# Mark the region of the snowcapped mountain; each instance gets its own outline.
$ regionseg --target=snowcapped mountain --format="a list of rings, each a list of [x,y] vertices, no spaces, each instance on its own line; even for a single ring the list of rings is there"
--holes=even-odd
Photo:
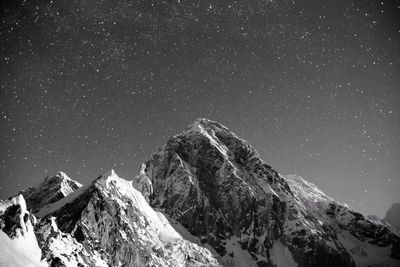
[[[297,176],[282,176],[260,159],[259,155],[248,143],[220,124],[206,119],[198,119],[183,132],[170,138],[166,144],[146,162],[144,171],[152,184],[154,190],[149,200],[152,206],[163,211],[170,218],[176,221],[200,243],[212,247],[219,257],[220,262],[229,266],[400,266],[400,237],[385,224],[370,220],[364,215],[328,197],[314,185]]]
[[[141,193],[133,187],[132,182],[119,178],[113,170],[96,179],[91,185],[81,187],[57,201],[49,201],[35,213],[38,217],[38,221],[34,223],[35,233],[31,229],[34,237],[29,243],[40,247],[39,254],[43,259],[43,261],[51,266],[218,266],[218,262],[208,250],[186,240],[178,233],[173,228],[163,214],[151,208]],[[30,221],[25,218],[27,213],[23,196],[18,195],[19,203],[2,204],[2,213],[0,220],[4,222],[3,232],[11,238],[16,237],[8,228],[20,225],[19,221],[8,222],[14,217],[12,210],[22,210],[17,214],[31,225]],[[38,186],[53,192],[55,188],[59,188],[53,180],[52,186]],[[13,264],[7,261],[8,266],[28,266],[21,264]],[[57,179],[60,183],[64,183],[64,179]],[[6,255],[7,259],[11,262],[11,258]],[[42,195],[48,195],[43,190]],[[48,184],[48,178],[44,183]]]
[[[39,186],[25,190],[11,200],[0,202],[0,236],[2,244],[0,248],[0,263],[10,266],[230,266],[400,266],[400,237],[392,228],[382,221],[374,220],[327,196],[313,184],[296,175],[281,176],[270,166],[261,160],[258,153],[245,141],[220,124],[206,119],[198,119],[183,132],[170,138],[167,143],[142,164],[138,175],[131,181],[120,178],[113,170],[95,179],[91,184],[83,186],[61,173],[51,178],[46,178]]]
[[[399,232],[400,232],[400,203],[394,203],[389,209],[386,214],[385,218],[383,220],[387,222],[391,225]]]

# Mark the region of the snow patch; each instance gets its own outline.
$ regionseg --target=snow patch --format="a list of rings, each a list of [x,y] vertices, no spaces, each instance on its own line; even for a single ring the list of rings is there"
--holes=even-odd
[[[296,267],[298,266],[296,262],[295,262],[291,253],[289,249],[279,240],[279,241],[274,242],[272,249],[270,250],[271,258],[274,264],[278,267]]]
[[[249,267],[257,267],[257,265],[253,258],[251,256],[248,251],[242,249],[238,241],[238,237],[234,236],[230,239],[226,239],[227,242],[225,246],[227,252],[222,258],[220,262],[226,266],[235,267],[240,267],[244,266]]]
[[[66,196],[74,192],[74,189],[71,188],[70,183],[74,183],[78,188],[83,186],[83,185],[76,181],[75,181],[68,177],[66,173],[60,171],[58,174],[62,179],[61,185],[61,189],[60,189],[62,193]]]
[[[347,232],[343,231],[337,235],[338,239],[345,248],[349,253],[355,262],[358,267],[376,266],[387,267],[395,267],[400,265],[400,261],[390,257],[391,251],[392,246],[383,247],[375,246],[367,242],[363,242],[359,240]]]
[[[133,205],[139,209],[145,216],[149,220],[151,224],[155,226],[158,230],[159,237],[161,241],[166,242],[170,241],[171,239],[182,238],[174,229],[162,213],[156,211],[150,207],[146,200],[140,192],[133,187],[132,181],[128,181],[119,177],[113,170],[112,170],[103,176],[106,177],[106,186],[109,188],[116,187],[118,192],[125,196],[133,201]]]
[[[36,252],[32,253],[31,247],[32,248],[34,247],[41,252],[38,246],[36,239],[34,241],[37,243],[27,243],[34,240],[24,240],[24,242],[20,242],[17,240],[10,239],[3,231],[0,231],[0,241],[1,245],[0,254],[0,266],[15,267],[41,267],[48,266],[48,264],[39,260],[41,255],[40,253],[39,258]],[[30,245],[31,249],[27,249]]]

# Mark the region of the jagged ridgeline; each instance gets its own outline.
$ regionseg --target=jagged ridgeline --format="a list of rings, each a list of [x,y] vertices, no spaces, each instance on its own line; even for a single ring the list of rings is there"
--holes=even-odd
[[[127,180],[121,178],[113,171],[104,174],[88,185],[82,185],[61,172],[54,177],[48,178],[38,186],[30,188],[10,200],[1,202],[0,208],[1,232],[0,263],[11,266],[237,266],[400,266],[400,238],[397,232],[387,223],[378,219],[372,219],[327,196],[314,185],[295,175],[282,176],[262,160],[259,155],[248,143],[220,124],[206,119],[198,119],[183,132],[172,137],[142,165],[138,174]]]

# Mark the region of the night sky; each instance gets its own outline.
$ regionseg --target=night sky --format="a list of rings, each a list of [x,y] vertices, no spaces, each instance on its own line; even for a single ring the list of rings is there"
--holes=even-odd
[[[315,0],[311,1],[257,0],[241,1],[177,0],[173,1],[81,0],[8,0],[1,3],[0,42],[0,199],[5,198],[62,170],[72,178],[86,184],[112,167],[121,177],[130,178],[135,176],[141,164],[173,135],[182,131],[198,117],[206,117],[224,124],[256,148],[264,160],[282,174],[295,173],[314,183],[327,194],[361,211],[382,216],[393,202],[400,201],[400,1]]]

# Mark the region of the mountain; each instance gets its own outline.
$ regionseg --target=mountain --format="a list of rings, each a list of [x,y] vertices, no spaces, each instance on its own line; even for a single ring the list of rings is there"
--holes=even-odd
[[[256,150],[225,127],[218,123],[207,119],[198,119],[183,132],[170,138],[165,146],[161,148],[146,161],[144,171],[152,184],[153,193],[150,197],[150,205],[165,212],[168,218],[177,222],[200,244],[211,246],[220,258],[222,263],[230,266],[400,266],[400,237],[383,223],[369,220],[366,216],[328,197],[314,185],[297,176],[282,176],[262,160]]]
[[[391,225],[399,232],[400,232],[400,203],[394,203],[389,209],[386,214],[385,218],[383,220],[387,222]]]
[[[379,220],[373,220],[326,195],[313,184],[296,175],[281,175],[262,160],[256,150],[221,124],[207,119],[198,119],[183,132],[172,137],[141,166],[138,175],[131,180],[122,179],[112,170],[100,176],[88,185],[82,185],[62,173],[44,180],[40,185],[25,190],[10,200],[0,202],[0,250],[0,262],[8,266],[90,266],[260,266],[400,266],[400,237],[388,224]]]
[[[26,201],[28,208],[34,212],[36,212],[46,205],[53,203],[67,196],[75,191],[83,185],[71,179],[63,172],[59,172],[58,174],[52,177],[48,177],[41,183],[36,187],[30,187],[27,189],[20,192],[24,197]]]
[[[52,202],[44,206],[36,213],[38,220],[34,225],[36,237],[31,243],[41,248],[43,261],[52,266],[206,266],[218,266],[218,262],[208,250],[190,242],[182,238],[169,223],[162,213],[154,210],[149,206],[142,194],[133,187],[132,182],[120,178],[113,170],[95,179],[90,185],[81,187],[57,201]],[[10,238],[14,237],[8,229],[11,224],[13,228],[19,222],[9,223],[9,209],[16,209],[14,205],[9,205],[3,210],[0,220],[6,222],[2,229]],[[40,186],[38,187],[54,193],[54,186],[47,187]],[[22,194],[17,197],[26,205]],[[46,196],[46,192],[42,190],[41,195]],[[9,265],[13,266],[26,266],[24,265]],[[48,184],[48,178],[44,183]]]

